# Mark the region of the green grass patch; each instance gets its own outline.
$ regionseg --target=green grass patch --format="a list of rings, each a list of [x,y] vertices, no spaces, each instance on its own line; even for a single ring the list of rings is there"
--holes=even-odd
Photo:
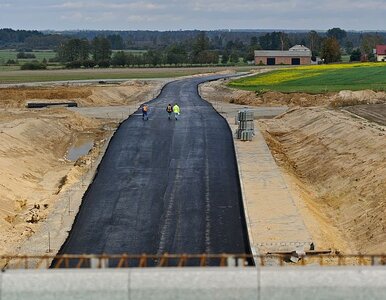
[[[253,91],[261,91],[296,92],[316,93],[335,92],[342,90],[360,90],[369,89],[377,91],[386,91],[386,63],[358,63],[356,64],[342,64],[314,66],[303,66],[278,70],[232,81],[229,86],[236,88]]]
[[[19,65],[23,63],[33,61],[31,60],[35,60],[42,61],[45,57],[47,61],[51,58],[55,57],[57,53],[51,50],[43,51],[41,51],[25,52],[30,54],[34,54],[36,58],[32,59],[17,59],[17,55],[18,51],[14,50],[0,50],[0,65],[4,65],[8,60],[14,60],[19,62]]]
[[[350,55],[342,55],[341,58],[341,62],[344,63],[349,63],[350,61]]]
[[[11,67],[1,70],[0,66],[0,84],[34,82],[59,81],[86,80],[97,80],[120,79],[138,79],[161,78],[173,78],[198,74],[224,71],[224,68],[220,67],[205,67],[183,68],[119,68],[97,69],[78,69],[74,70],[60,69],[54,69],[30,71],[12,70]],[[245,71],[248,69],[237,68],[238,71]]]

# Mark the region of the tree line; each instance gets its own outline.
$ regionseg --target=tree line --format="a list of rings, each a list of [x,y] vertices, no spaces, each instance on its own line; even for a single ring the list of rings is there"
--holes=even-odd
[[[54,49],[57,53],[56,60],[68,67],[77,67],[110,66],[144,66],[215,64],[235,64],[242,62],[254,61],[254,50],[286,50],[297,44],[302,44],[311,49],[313,57],[321,57],[326,62],[338,62],[341,58],[342,54],[349,55],[352,61],[364,59],[373,60],[374,56],[372,50],[378,44],[386,42],[386,32],[354,32],[346,31],[340,28],[333,28],[324,32],[311,30],[311,31],[214,31],[170,31],[166,32],[150,31],[81,31],[45,32],[5,29],[0,29],[0,48],[15,47],[21,50],[26,49]],[[124,50],[142,50],[142,52],[130,53]]]
[[[348,37],[348,33],[340,28],[332,28],[322,35],[315,31],[310,31],[305,35],[299,36],[295,39],[285,32],[273,32],[258,36],[252,36],[247,44],[237,38],[233,41],[228,41],[224,47],[218,48],[213,40],[208,36],[207,32],[199,32],[193,37],[186,40],[161,47],[151,48],[141,54],[128,53],[122,50],[112,54],[113,45],[122,45],[123,41],[121,37],[113,35],[105,37],[97,36],[90,42],[86,39],[70,39],[58,48],[58,56],[60,61],[70,66],[79,67],[77,66],[91,67],[96,65],[105,67],[110,65],[117,66],[155,66],[171,65],[178,66],[182,65],[229,64],[236,64],[241,61],[246,62],[254,60],[254,51],[259,49],[270,50],[287,50],[295,44],[302,44],[310,48],[314,60],[318,57],[322,58],[326,63],[337,62],[341,60],[342,53],[350,55],[350,61],[360,61],[364,56],[369,60],[374,59],[373,48],[384,41],[384,37],[380,34],[365,34],[361,37],[359,47],[355,47],[352,41]],[[92,61],[88,58],[92,55]]]
[[[191,44],[180,43],[171,45],[163,49],[150,49],[147,51],[135,53],[131,53],[123,50],[112,52],[113,49],[111,41],[108,37],[97,36],[90,42],[86,39],[81,39],[77,38],[71,39],[60,45],[57,50],[57,60],[65,65],[69,68],[88,67],[93,67],[97,66],[101,67],[118,66],[155,66],[172,65],[176,66],[185,65],[194,65],[219,64],[219,52],[215,50],[210,49],[210,43],[209,39],[203,31],[192,40]]]

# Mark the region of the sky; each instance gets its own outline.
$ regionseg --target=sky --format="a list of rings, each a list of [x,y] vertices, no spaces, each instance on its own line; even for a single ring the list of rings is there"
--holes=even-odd
[[[126,1],[122,0],[94,1],[85,0],[81,1],[31,0],[0,0],[0,28],[35,30],[155,30],[163,31],[172,30],[185,30],[250,29],[325,30],[336,27],[348,30],[379,30],[386,31],[386,0],[253,0],[184,0],[180,1],[172,0],[152,0]]]

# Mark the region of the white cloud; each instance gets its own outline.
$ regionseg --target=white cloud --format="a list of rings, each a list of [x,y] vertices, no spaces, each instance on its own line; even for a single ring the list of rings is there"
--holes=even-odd
[[[142,1],[129,3],[117,3],[95,2],[91,2],[81,1],[79,2],[66,2],[58,4],[51,5],[52,8],[65,9],[112,9],[110,10],[119,9],[126,9],[147,10],[156,10],[164,8],[166,6],[155,3],[146,1]]]
[[[126,20],[130,23],[135,23],[137,22],[151,24],[149,23],[154,24],[165,22],[165,20],[168,20],[168,22],[180,22],[184,20],[185,19],[181,16],[159,14],[161,15],[131,15],[126,18]],[[158,30],[158,28],[154,27],[153,28],[154,30]]]
[[[377,29],[386,29],[386,0],[327,0],[323,1],[317,0],[210,0],[112,0],[108,1],[98,0],[28,0],[2,0],[8,3],[0,3],[0,25],[7,27],[11,25],[18,28],[23,28],[23,24],[28,28],[45,29],[49,26],[53,29],[66,27],[70,28],[119,29],[153,29],[157,30],[190,29],[248,28],[287,29],[326,29],[334,27],[340,27],[347,30],[352,29],[362,30]],[[62,24],[57,23],[62,19]]]
[[[85,20],[85,16],[80,12],[74,12],[76,13],[68,14],[60,16],[60,19],[66,21],[81,21]]]

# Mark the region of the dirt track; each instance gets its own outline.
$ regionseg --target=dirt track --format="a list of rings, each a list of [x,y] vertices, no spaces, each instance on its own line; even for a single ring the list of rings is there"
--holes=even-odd
[[[346,108],[346,110],[347,110],[359,116],[369,120],[370,121],[378,123],[378,124],[386,126],[386,104],[371,104],[367,105],[359,105]]]

